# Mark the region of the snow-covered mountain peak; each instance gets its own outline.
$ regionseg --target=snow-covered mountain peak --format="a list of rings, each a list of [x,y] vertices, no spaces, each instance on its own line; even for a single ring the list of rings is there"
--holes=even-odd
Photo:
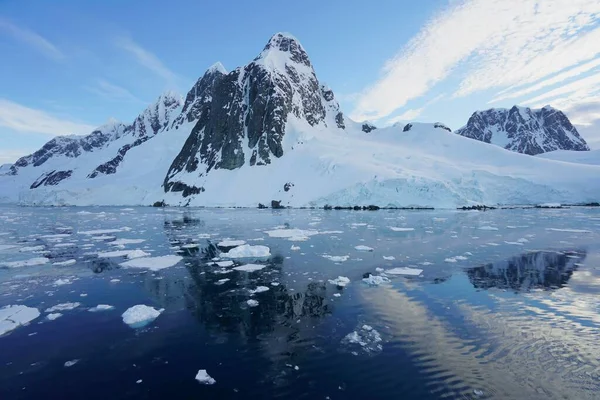
[[[285,65],[291,63],[303,65],[312,69],[309,57],[302,45],[295,37],[290,34],[281,32],[273,35],[260,54],[256,57],[254,61],[269,66],[281,69],[285,68]]]
[[[457,130],[456,133],[466,137],[497,145],[509,150],[527,154],[534,155],[556,150],[569,150],[584,151],[589,150],[587,144],[563,112],[550,106],[546,106],[540,109],[532,109],[528,107],[515,106],[509,109],[495,108],[475,112],[468,120],[467,125]]]
[[[224,66],[220,61],[217,61],[207,69],[206,73],[212,73],[217,72],[223,74],[227,74],[228,72]]]

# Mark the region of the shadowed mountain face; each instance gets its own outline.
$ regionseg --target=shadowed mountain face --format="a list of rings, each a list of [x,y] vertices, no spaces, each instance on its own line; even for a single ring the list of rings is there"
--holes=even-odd
[[[525,154],[534,155],[557,150],[565,150],[586,151],[590,149],[585,141],[580,135],[564,113],[549,106],[535,110],[529,108],[515,106],[510,109],[492,109],[481,111],[476,111],[468,120],[467,125],[455,131],[455,133],[469,138],[500,146],[506,149]]]
[[[577,264],[582,262],[586,257],[586,252],[582,250],[557,252],[553,251],[539,251],[526,253],[507,260],[489,264],[474,268],[470,268],[466,271],[470,281],[476,289],[488,289],[492,288],[509,289],[518,292],[528,291],[534,289],[552,290],[565,286],[572,274],[577,268]]]

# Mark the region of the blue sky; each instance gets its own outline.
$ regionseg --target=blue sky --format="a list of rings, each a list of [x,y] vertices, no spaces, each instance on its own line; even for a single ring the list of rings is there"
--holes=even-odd
[[[370,119],[381,125],[402,121],[442,121],[454,129],[463,125],[474,110],[520,104],[535,107],[550,104],[565,111],[593,147],[600,147],[600,4],[597,0],[520,0],[340,1],[240,1],[218,2],[179,1],[169,3],[161,1],[0,0],[0,50],[3,55],[0,65],[0,163],[9,162],[36,149],[56,134],[85,133],[111,118],[128,122],[167,89],[184,95],[207,67],[220,60],[229,70],[246,63],[256,56],[273,33],[283,31],[294,34],[307,50],[320,80],[333,88],[346,114],[356,119]]]

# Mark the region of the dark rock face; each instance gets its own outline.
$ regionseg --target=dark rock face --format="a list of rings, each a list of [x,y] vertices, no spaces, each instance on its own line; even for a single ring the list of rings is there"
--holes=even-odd
[[[69,178],[72,174],[73,170],[63,171],[57,171],[53,170],[53,171],[46,173],[42,174],[30,187],[30,189],[35,189],[42,185],[47,186],[52,186],[56,185],[65,179]]]
[[[271,203],[271,208],[276,209],[280,209],[285,208],[281,205],[281,201],[272,200]]]
[[[196,178],[204,176],[213,169],[237,169],[244,165],[259,166],[270,164],[272,160],[283,156],[283,140],[289,115],[304,120],[312,126],[334,122],[338,128],[345,128],[343,116],[331,90],[319,84],[307,54],[299,43],[294,38],[279,33],[272,37],[259,56],[247,65],[228,73],[220,66],[210,68],[187,95],[182,114],[173,125],[196,121],[190,135],[169,169],[163,183],[165,193],[186,184],[178,176],[190,173]],[[332,120],[327,120],[329,114]]]
[[[534,155],[556,150],[566,150],[585,151],[589,150],[587,143],[579,134],[564,113],[549,106],[536,110],[515,106],[510,109],[493,109],[475,112],[469,119],[466,126],[455,131],[457,134],[488,143],[496,144],[506,149],[525,154]]]
[[[438,122],[439,123],[434,123],[434,128],[444,129],[445,130],[449,132],[453,132],[452,131],[450,128],[443,124]]]
[[[406,124],[403,129],[403,132],[407,132],[411,130],[413,125],[409,123],[410,124]]]
[[[368,133],[372,131],[377,129],[378,128],[374,125],[368,122],[366,122],[362,124],[362,128],[361,128],[363,132]]]

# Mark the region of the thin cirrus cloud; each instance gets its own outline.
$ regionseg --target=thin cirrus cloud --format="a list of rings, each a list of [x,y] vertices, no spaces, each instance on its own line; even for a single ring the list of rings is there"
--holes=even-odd
[[[6,99],[0,99],[0,126],[16,131],[23,132],[43,134],[51,136],[77,134],[87,134],[95,130],[94,126],[65,119],[55,116],[42,110],[30,108]]]
[[[124,36],[116,39],[116,45],[120,48],[131,54],[139,64],[165,80],[169,85],[176,86],[181,79],[178,75],[167,67],[157,56],[128,37]]]
[[[87,90],[104,98],[109,100],[130,102],[139,103],[147,103],[142,100],[133,94],[127,89],[120,86],[107,81],[103,79],[97,79],[94,85],[86,87]]]
[[[444,9],[428,21],[418,34],[412,38],[402,50],[384,66],[382,77],[363,92],[356,103],[352,116],[357,120],[382,118],[407,104],[411,100],[427,94],[430,89],[450,76],[457,76],[459,82],[454,92],[455,97],[466,96],[480,91],[534,83],[593,59],[600,53],[600,22],[600,2],[596,0],[461,0]]]
[[[4,18],[0,18],[0,30],[4,31],[15,39],[27,45],[47,57],[55,61],[59,61],[65,58],[64,54],[53,44],[50,41],[33,31],[16,25]]]

